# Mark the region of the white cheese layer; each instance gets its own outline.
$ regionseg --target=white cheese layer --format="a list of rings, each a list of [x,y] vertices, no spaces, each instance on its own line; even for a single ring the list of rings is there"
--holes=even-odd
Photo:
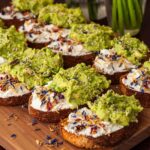
[[[63,94],[50,91],[45,88],[47,87],[36,87],[32,94],[32,100],[30,106],[37,110],[39,110],[45,112],[50,112],[51,110],[51,112],[67,109],[69,109],[73,106],[69,104],[68,104],[65,99],[63,95]]]
[[[51,25],[46,25],[38,23],[34,20],[29,20],[25,22],[24,25],[22,25],[19,29],[20,32],[24,32],[26,36],[27,40],[33,43],[48,43],[52,41],[52,40],[56,40],[62,37],[64,37],[68,36],[68,35],[70,31],[71,30],[65,29],[61,29],[54,25],[50,24]]]
[[[138,68],[140,69],[132,69],[130,73],[127,74],[129,75],[125,76],[127,77],[122,79],[123,84],[127,86],[129,88],[136,91],[144,93],[150,93],[150,76],[147,72],[147,70],[143,68]]]
[[[21,21],[26,20],[33,18],[35,18],[35,17],[32,13],[28,12],[21,12],[14,10],[15,9],[11,6],[8,6],[4,8],[0,13],[0,18],[4,20],[10,20],[17,19]]]
[[[61,40],[52,41],[48,46],[51,50],[52,49],[53,52],[58,53],[62,53],[64,55],[78,56],[82,56],[87,55],[92,53],[85,50],[82,44],[78,44],[73,42],[72,40],[66,39],[66,40],[62,42]]]
[[[6,62],[6,58],[5,60],[4,58],[0,56],[0,65]]]
[[[27,88],[23,83],[20,83],[12,81],[12,78],[9,76],[5,74],[0,74],[0,97],[2,98],[6,98],[13,97],[22,96],[29,93],[30,92]]]
[[[89,136],[95,138],[105,135],[108,135],[123,128],[123,126],[115,124],[113,124],[109,122],[102,121],[89,109],[85,107],[81,109],[80,109],[75,112],[71,113],[70,114],[68,118],[67,123],[64,127],[65,130],[71,133],[78,135]]]
[[[94,65],[98,71],[104,74],[107,74],[112,75],[116,73],[129,71],[130,70],[133,68],[136,68],[136,66],[134,65],[126,59],[122,57],[117,55],[113,49],[104,49],[100,51],[99,55],[95,58]]]

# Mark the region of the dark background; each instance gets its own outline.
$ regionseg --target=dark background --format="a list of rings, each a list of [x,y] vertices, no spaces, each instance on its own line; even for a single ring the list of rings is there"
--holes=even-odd
[[[139,37],[138,38],[143,41],[150,47],[150,0],[147,0],[146,9],[143,21],[142,27],[140,33],[135,37]],[[133,150],[150,150],[150,138],[148,138],[141,143],[132,149]],[[2,8],[4,6],[9,4],[10,2],[10,0],[0,0],[0,8]],[[104,19],[99,21],[100,24],[104,24],[107,25],[107,20],[106,18]],[[63,2],[66,0],[55,0],[55,2]],[[0,145],[0,150],[4,150],[3,149]]]

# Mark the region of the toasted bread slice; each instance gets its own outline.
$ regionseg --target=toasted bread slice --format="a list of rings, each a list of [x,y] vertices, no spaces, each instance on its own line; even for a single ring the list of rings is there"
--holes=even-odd
[[[25,94],[21,96],[16,96],[5,98],[0,98],[0,105],[7,106],[14,106],[21,105],[27,103],[31,95],[31,91],[30,93]]]
[[[32,117],[36,118],[41,121],[43,122],[56,123],[60,121],[60,120],[65,118],[68,117],[69,114],[73,111],[75,110],[70,109],[66,109],[58,111],[52,112],[53,111],[45,112],[41,111],[33,108],[30,104],[31,104],[32,96],[31,96],[29,100],[28,109],[29,113]]]
[[[28,47],[38,49],[42,49],[42,48],[47,46],[49,43],[50,42],[46,43],[35,43],[28,41],[27,40]]]
[[[93,66],[97,71],[98,72],[101,74],[105,75],[108,80],[111,80],[111,84],[115,85],[118,84],[119,84],[119,80],[121,76],[126,74],[128,71],[124,72],[119,72],[112,74],[114,75],[105,74],[101,73],[95,66],[94,64]]]
[[[120,84],[119,84],[121,92],[126,95],[128,96],[135,95],[135,96],[140,102],[143,107],[148,108],[150,107],[150,94],[148,93],[144,93],[136,91],[133,90],[129,88],[123,84],[122,79],[126,77],[127,75],[128,74],[121,76],[120,79]]]
[[[127,127],[125,127],[117,131],[112,133],[109,135],[105,135],[97,138],[89,137],[81,135],[77,135],[72,133],[65,130],[64,127],[67,123],[67,119],[65,119],[60,122],[60,130],[61,134],[64,139],[65,140],[74,145],[80,148],[92,149],[95,148],[101,148],[107,146],[111,146],[115,144],[116,144],[122,140],[126,138],[129,138],[137,129],[138,125],[137,123],[133,123],[131,124]]]
[[[24,24],[25,20],[11,19],[9,20],[3,20],[4,24],[6,27],[9,27],[13,25],[17,28],[15,29],[17,29],[22,25]]]
[[[72,67],[78,64],[83,62],[87,65],[92,65],[92,64],[94,60],[96,55],[94,53],[90,53],[90,54],[79,56],[64,55],[63,56],[64,64],[64,68],[67,68]]]

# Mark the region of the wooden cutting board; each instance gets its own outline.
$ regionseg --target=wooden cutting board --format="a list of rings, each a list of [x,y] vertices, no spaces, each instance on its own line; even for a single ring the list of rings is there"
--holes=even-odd
[[[39,122],[37,124],[33,125],[32,124],[32,117],[28,115],[28,113],[27,108],[22,108],[22,106],[14,107],[8,107],[0,106],[0,145],[8,150],[79,150],[79,149],[64,141],[63,140],[58,134],[57,130],[55,131],[50,131],[51,124],[47,124]],[[130,138],[123,141],[117,145],[113,147],[102,148],[104,149],[102,150],[127,150],[131,148],[139,143],[146,138],[150,136],[150,109],[148,108],[142,112],[142,119],[138,129],[136,133],[131,137]],[[63,142],[63,144],[57,147],[57,146],[52,147],[44,145],[41,146],[38,142],[40,141],[43,142],[47,135],[49,135],[53,138],[57,138],[59,142]],[[12,138],[11,136],[12,134],[16,134],[16,138]]]

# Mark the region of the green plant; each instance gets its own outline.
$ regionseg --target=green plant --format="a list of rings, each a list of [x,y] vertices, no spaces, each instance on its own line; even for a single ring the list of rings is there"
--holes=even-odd
[[[141,0],[112,0],[112,27],[114,31],[118,31],[121,33],[119,34],[124,34],[124,29],[133,29],[140,28],[142,21],[143,17],[142,6]]]

